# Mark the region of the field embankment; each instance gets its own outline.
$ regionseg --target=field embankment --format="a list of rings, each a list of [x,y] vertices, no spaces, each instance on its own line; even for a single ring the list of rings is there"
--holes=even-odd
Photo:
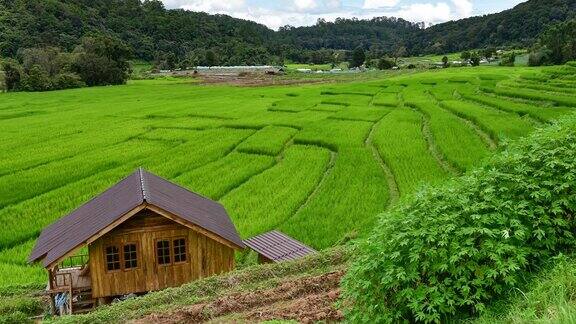
[[[335,303],[339,296],[339,282],[351,253],[345,248],[337,248],[308,258],[292,262],[254,266],[227,274],[197,281],[177,288],[173,288],[103,307],[89,314],[55,318],[47,322],[62,323],[117,323],[129,321],[135,323],[167,323],[223,321],[260,321],[276,319],[297,320],[303,322],[311,322],[324,320],[333,321],[342,319],[342,313],[337,310]]]

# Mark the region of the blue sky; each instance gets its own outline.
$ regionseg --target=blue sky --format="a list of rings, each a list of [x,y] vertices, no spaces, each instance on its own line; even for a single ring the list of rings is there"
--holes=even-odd
[[[167,8],[181,8],[198,11],[227,14],[235,17],[252,20],[262,23],[274,29],[284,25],[302,26],[314,24],[319,17],[328,20],[333,20],[338,17],[344,17],[371,18],[377,16],[392,16],[399,17],[416,22],[424,22],[434,24],[456,19],[496,12],[511,8],[526,0],[163,0]]]

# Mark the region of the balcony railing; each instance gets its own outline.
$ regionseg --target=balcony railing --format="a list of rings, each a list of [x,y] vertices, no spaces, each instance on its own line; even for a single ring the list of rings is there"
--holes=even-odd
[[[83,254],[81,255],[77,255],[69,257],[65,259],[61,262],[59,264],[59,269],[78,268],[84,268],[88,263],[89,258],[88,255]]]

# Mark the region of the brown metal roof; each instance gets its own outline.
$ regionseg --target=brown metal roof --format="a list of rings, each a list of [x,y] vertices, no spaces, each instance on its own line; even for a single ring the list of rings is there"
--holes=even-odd
[[[74,211],[54,223],[42,232],[29,258],[30,263],[44,258],[43,262],[44,266],[49,266],[88,240],[132,210],[145,204],[152,205],[177,216],[206,230],[242,249],[244,245],[227,213],[222,205],[192,192],[141,169],[135,172],[112,187]]]
[[[244,240],[244,244],[261,255],[275,262],[294,260],[316,252],[315,250],[292,238],[281,232],[275,230]]]

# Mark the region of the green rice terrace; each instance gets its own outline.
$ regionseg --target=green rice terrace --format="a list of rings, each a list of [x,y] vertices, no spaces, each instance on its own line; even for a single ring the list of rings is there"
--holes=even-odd
[[[510,141],[524,136],[564,115],[576,110],[576,66],[541,68],[501,68],[453,69],[407,74],[370,81],[265,87],[237,87],[218,85],[201,85],[187,79],[164,79],[133,81],[125,86],[90,88],[42,93],[20,93],[0,94],[0,218],[0,291],[22,286],[43,287],[47,276],[41,267],[27,265],[27,257],[41,229],[118,181],[139,166],[222,203],[227,208],[243,239],[277,228],[316,249],[325,249],[369,233],[379,214],[401,199],[417,192],[421,186],[437,183],[470,170]],[[238,256],[239,262],[248,262]]]

